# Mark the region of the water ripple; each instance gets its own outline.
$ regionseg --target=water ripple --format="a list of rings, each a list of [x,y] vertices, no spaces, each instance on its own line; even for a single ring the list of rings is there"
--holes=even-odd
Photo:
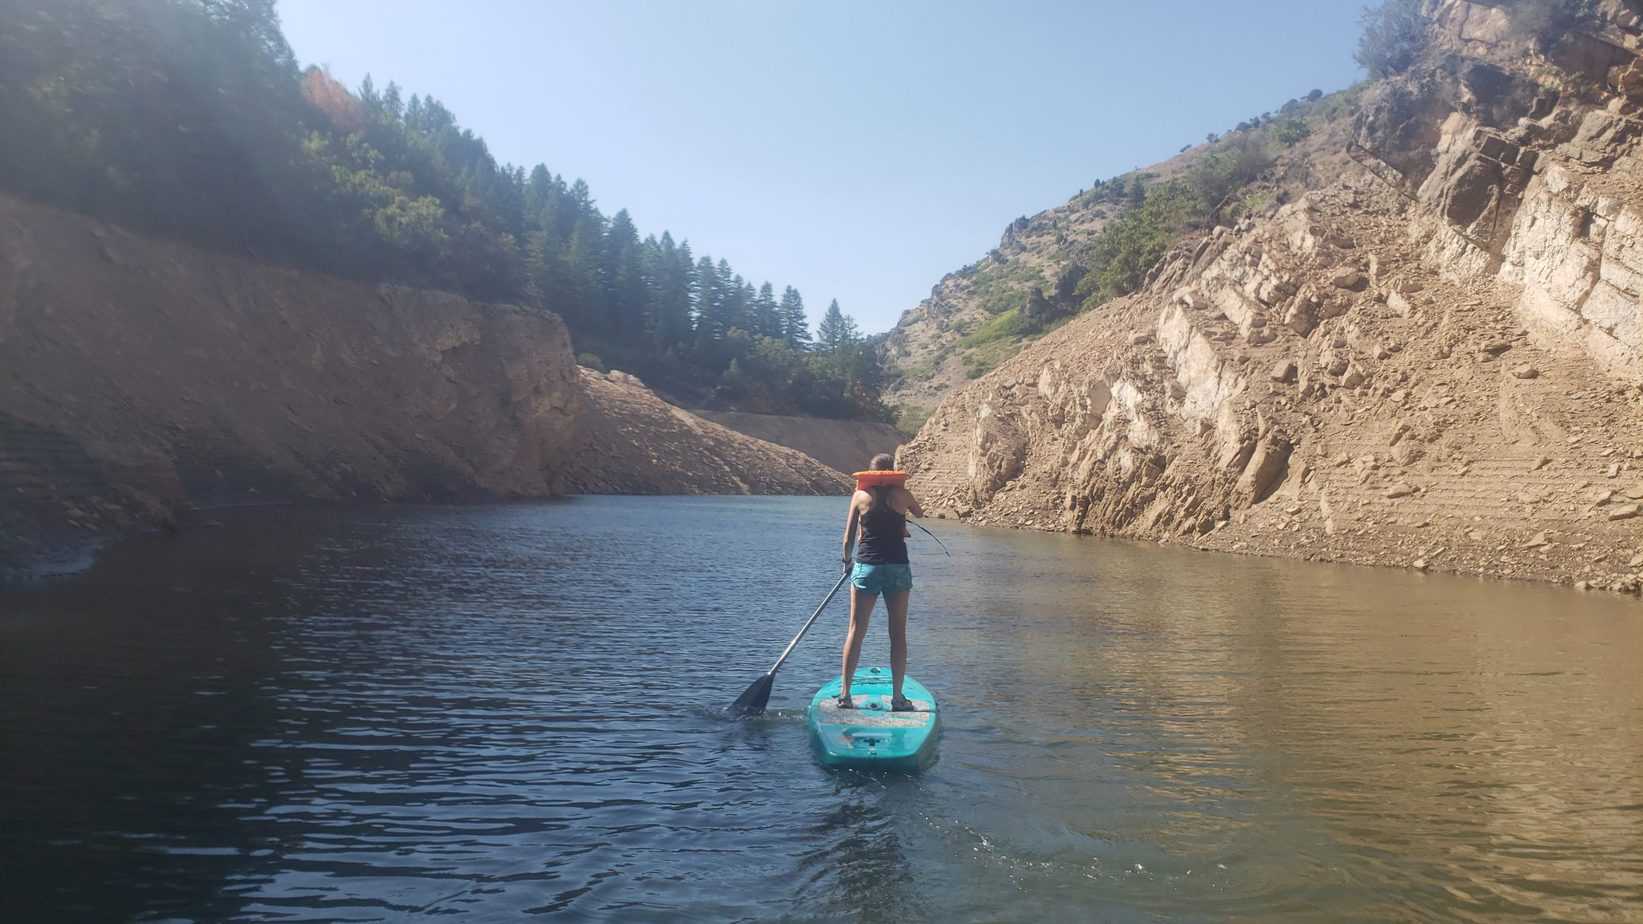
[[[470,508],[243,512],[217,530],[120,545],[83,581],[0,596],[0,737],[8,757],[0,854],[18,918],[376,921],[439,914],[494,919],[550,913],[571,920],[1374,920],[1643,919],[1643,619],[1626,603],[1538,588],[1192,554],[1131,544],[939,526],[955,557],[922,557],[911,625],[915,672],[942,697],[945,727],[938,764],[917,777],[822,772],[808,753],[801,705],[835,667],[844,609],[838,604],[780,675],[770,715],[731,723],[719,709],[762,670],[829,585],[840,512],[833,500],[612,498]],[[886,657],[881,614],[868,644],[870,660]]]

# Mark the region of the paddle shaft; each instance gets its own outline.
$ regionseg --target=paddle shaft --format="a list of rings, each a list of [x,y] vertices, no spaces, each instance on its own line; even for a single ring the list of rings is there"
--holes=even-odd
[[[798,633],[767,673],[772,676],[779,669],[814,623],[831,600],[844,585],[851,575],[846,571],[806,622]]]
[[[909,520],[912,525],[918,528],[937,543],[937,544],[950,559],[951,554],[945,545],[934,533],[915,521]]]

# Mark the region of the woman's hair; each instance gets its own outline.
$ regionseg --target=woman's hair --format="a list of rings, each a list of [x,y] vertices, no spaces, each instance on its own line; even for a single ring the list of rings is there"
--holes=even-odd
[[[878,471],[888,471],[893,470],[894,464],[894,459],[889,453],[880,453],[872,457],[868,466],[869,470]]]

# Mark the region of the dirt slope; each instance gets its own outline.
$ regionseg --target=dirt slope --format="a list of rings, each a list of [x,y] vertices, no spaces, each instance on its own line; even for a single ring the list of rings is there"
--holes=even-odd
[[[602,494],[845,494],[851,486],[847,477],[803,453],[739,433],[661,400],[635,377],[618,371],[603,374],[583,367],[580,378],[588,409],[578,423],[578,433],[561,483],[567,492]]]
[[[797,450],[839,471],[847,473],[864,469],[872,457],[879,453],[894,454],[907,437],[889,424],[858,421],[720,411],[694,411],[697,415],[743,434]]]
[[[1190,241],[1160,263],[1144,290],[1072,321],[949,399],[901,454],[927,504],[978,522],[1137,536],[1224,550],[1571,582],[1634,592],[1643,576],[1643,173],[1637,142],[1643,135],[1643,33],[1635,9],[1610,1],[1602,24],[1566,40],[1545,57],[1529,50],[1498,7],[1447,0],[1433,5],[1435,52],[1411,75],[1370,88],[1352,122],[1348,166],[1271,214]]]

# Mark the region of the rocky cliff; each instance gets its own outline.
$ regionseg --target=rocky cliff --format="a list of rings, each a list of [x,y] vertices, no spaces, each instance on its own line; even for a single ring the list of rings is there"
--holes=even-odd
[[[310,500],[382,500],[541,496],[566,491],[829,493],[845,489],[842,477],[798,453],[732,433],[669,407],[638,385],[579,379],[567,330],[554,314],[473,302],[447,293],[351,282],[149,238],[88,218],[0,195],[0,568],[122,526],[170,523],[180,511],[231,504]]]
[[[844,420],[724,411],[696,411],[700,416],[742,434],[797,450],[838,471],[847,473],[865,469],[873,455],[882,453],[894,454],[907,437],[891,425],[868,421]]]
[[[737,432],[663,401],[634,376],[618,371],[603,373],[581,369],[581,383],[588,406],[566,460],[563,484],[568,492],[602,494],[848,494],[852,483],[843,475],[803,453]]]
[[[581,402],[568,333],[556,316],[476,303],[444,293],[361,284],[267,265],[139,236],[105,223],[10,198],[0,198],[0,479],[7,496],[0,514],[12,539],[59,530],[96,530],[138,519],[158,519],[181,507],[311,498],[395,499],[550,493]]]
[[[1550,43],[1526,34],[1500,6],[1445,0],[1428,4],[1432,43],[1421,63],[1403,76],[1367,87],[1356,109],[1324,135],[1341,143],[1286,153],[1273,176],[1329,176],[1261,215],[1190,239],[1154,268],[1144,289],[1079,317],[948,399],[901,454],[927,504],[978,522],[1137,536],[1215,549],[1551,580],[1636,592],[1643,564],[1643,266],[1643,33],[1635,6],[1605,0],[1597,17]],[[1327,172],[1294,161],[1332,157]]]

